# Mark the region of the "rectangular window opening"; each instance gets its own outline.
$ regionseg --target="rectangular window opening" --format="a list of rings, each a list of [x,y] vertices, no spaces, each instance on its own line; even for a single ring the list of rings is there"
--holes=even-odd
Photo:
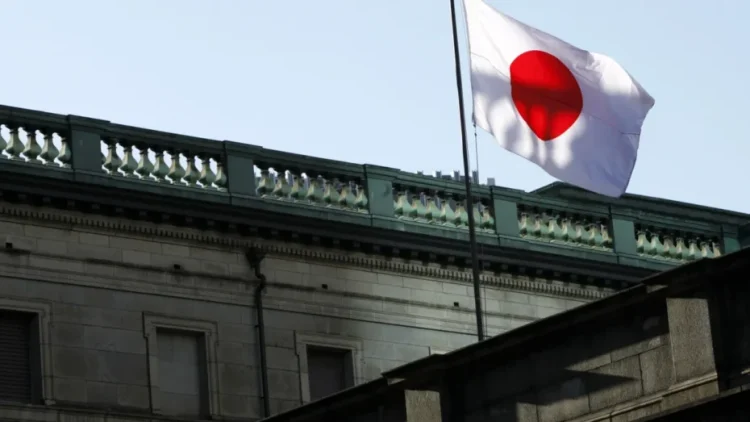
[[[40,350],[38,330],[34,327],[38,324],[37,315],[33,313],[4,310],[0,309],[0,401],[20,403],[33,403],[41,400],[41,361],[39,357]]]
[[[159,392],[161,396],[160,402],[164,414],[187,417],[207,417],[209,412],[209,404],[207,357],[204,334],[199,332],[157,328],[157,333]]]
[[[312,401],[331,395],[353,386],[354,384],[353,358],[351,350],[329,347],[307,345],[306,349],[307,357],[310,397]]]

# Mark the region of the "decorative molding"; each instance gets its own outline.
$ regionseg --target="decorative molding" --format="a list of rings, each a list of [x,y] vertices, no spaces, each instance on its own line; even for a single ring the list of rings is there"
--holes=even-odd
[[[349,253],[338,250],[256,239],[250,239],[235,235],[164,225],[152,224],[123,219],[58,210],[52,211],[24,206],[14,206],[0,205],[0,214],[24,220],[44,221],[67,226],[75,226],[118,233],[130,233],[151,238],[155,237],[198,243],[203,247],[208,245],[238,248],[255,247],[269,254],[285,256],[333,264],[352,266],[375,271],[387,271],[395,273],[470,283],[472,277],[470,272],[457,269],[444,268],[431,264],[416,263],[398,259],[391,259],[359,253]],[[574,287],[552,280],[536,281],[531,278],[504,274],[484,273],[479,276],[483,285],[565,297],[593,300],[603,298],[614,292],[599,288]]]
[[[300,383],[301,399],[302,405],[311,402],[309,383],[309,374],[307,350],[307,346],[317,346],[344,350],[348,350],[351,354],[352,362],[352,377],[355,386],[365,382],[363,371],[364,362],[363,347],[363,342],[357,339],[340,336],[308,333],[299,332],[295,331],[295,352],[298,358]]]
[[[460,312],[472,316],[471,322],[462,321],[453,313],[449,313],[446,318],[438,318],[408,314],[401,314],[354,307],[341,306],[342,301],[326,302],[324,307],[320,302],[300,300],[314,296],[308,293],[312,290],[296,286],[269,284],[264,306],[268,310],[287,312],[291,309],[305,314],[336,318],[344,317],[352,320],[406,326],[417,328],[441,331],[446,333],[473,334],[476,328],[473,319],[474,312],[467,309],[448,308],[453,312]],[[5,277],[94,288],[107,288],[119,291],[155,295],[192,300],[196,300],[195,287],[185,287],[181,284],[165,283],[161,284],[143,280],[143,268],[133,268],[133,277],[122,277],[123,271],[118,271],[118,277],[110,274],[103,278],[98,273],[64,272],[54,269],[5,266],[0,265],[0,277]],[[221,289],[206,287],[201,290],[200,301],[246,307],[252,299],[252,284],[240,279],[220,278],[244,284],[240,290]],[[491,321],[495,318],[511,317],[513,321],[523,320],[523,316],[513,315],[505,315],[489,311],[484,313],[488,318],[488,328],[509,329],[508,325],[494,326]],[[291,298],[280,293],[284,288],[307,293]],[[359,295],[357,297],[382,302],[383,297]],[[436,308],[439,306],[423,303],[412,303],[419,306]],[[529,317],[527,323],[536,319]],[[197,278],[204,275],[192,274]],[[121,268],[130,269],[121,264]],[[163,268],[156,271],[163,273]],[[0,251],[0,259],[4,256]],[[331,295],[334,291],[328,290]]]
[[[208,399],[208,413],[212,419],[218,419],[220,414],[219,393],[219,385],[217,355],[218,332],[217,323],[148,313],[143,313],[143,329],[147,344],[148,363],[151,411],[157,414],[161,413],[159,378],[159,359],[157,329],[162,328],[180,331],[193,332],[201,334],[205,343]]]
[[[0,309],[27,313],[36,315],[36,327],[38,336],[37,343],[32,342],[32,350],[38,345],[38,352],[40,375],[39,377],[32,377],[32,388],[36,389],[41,396],[40,401],[47,405],[51,405],[55,404],[53,385],[54,371],[52,362],[51,343],[51,329],[52,325],[51,320],[51,304],[46,302],[36,301],[30,301],[26,299],[3,297],[0,300]]]

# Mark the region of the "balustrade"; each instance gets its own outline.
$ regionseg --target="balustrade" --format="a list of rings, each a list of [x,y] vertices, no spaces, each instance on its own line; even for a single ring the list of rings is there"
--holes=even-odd
[[[121,139],[114,137],[107,136],[101,141],[102,147],[102,170],[112,176],[120,176],[142,180],[196,188],[226,191],[227,180],[221,154],[208,152],[192,149],[188,146],[182,148],[139,140]]]
[[[58,167],[70,167],[71,155],[70,147],[64,131],[46,127],[37,127],[31,124],[20,124],[0,121],[0,159],[6,159],[34,164]]]
[[[552,209],[542,209],[523,205],[519,206],[518,219],[519,233],[521,237],[538,241],[551,242],[611,251],[613,247],[613,239],[609,231],[609,223],[607,218],[566,212]]]
[[[645,257],[684,262],[705,258],[714,258],[722,255],[719,244],[718,238],[692,233],[688,233],[650,227],[637,227],[635,232],[638,254]]]
[[[178,192],[175,188],[232,196],[240,203],[251,205],[259,200],[295,207],[325,208],[345,213],[336,216],[367,214],[374,218],[396,219],[405,222],[443,228],[464,230],[468,228],[469,212],[473,213],[478,233],[562,245],[631,257],[638,256],[675,263],[720,256],[726,239],[722,233],[691,233],[636,223],[640,217],[626,210],[623,217],[614,217],[614,208],[602,205],[588,208],[552,197],[477,184],[472,203],[468,204],[460,177],[425,176],[377,166],[366,166],[270,150],[256,146],[209,140],[125,126],[93,119],[53,114],[0,106],[0,171],[13,171],[21,166],[40,169],[39,175],[52,171],[65,172],[70,179],[79,172],[86,175],[85,180],[94,182],[145,183],[166,187],[165,193]]]
[[[414,221],[464,229],[468,228],[468,214],[466,198],[459,195],[442,192],[436,190],[428,191],[415,187],[402,187],[395,188],[393,193],[394,215],[400,218]],[[471,208],[474,215],[474,220],[479,231],[494,232],[495,224],[492,209],[485,203],[478,201]]]

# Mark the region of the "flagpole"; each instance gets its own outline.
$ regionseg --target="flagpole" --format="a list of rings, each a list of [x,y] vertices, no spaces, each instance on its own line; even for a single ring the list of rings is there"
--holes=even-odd
[[[474,214],[474,204],[471,186],[468,142],[466,128],[464,105],[463,90],[457,29],[457,20],[456,15],[455,0],[450,0],[455,68],[459,108],[459,113],[462,143],[463,162],[466,197],[466,209],[468,213],[468,226],[471,257],[477,332],[478,340],[480,341],[484,340],[484,327],[481,301],[480,278]]]

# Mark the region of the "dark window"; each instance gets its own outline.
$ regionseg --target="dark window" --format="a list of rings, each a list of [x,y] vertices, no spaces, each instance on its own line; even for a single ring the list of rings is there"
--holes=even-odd
[[[350,350],[313,346],[307,346],[308,373],[310,390],[310,399],[314,401],[333,394],[350,387],[354,385],[352,355]]]
[[[27,403],[32,402],[32,373],[31,356],[33,352],[31,339],[32,335],[32,323],[37,315],[28,313],[0,310],[0,400]]]
[[[195,418],[208,415],[208,388],[206,361],[205,340],[204,335],[198,332],[157,329],[157,345],[159,357],[159,389],[161,396],[161,408],[165,414]]]

